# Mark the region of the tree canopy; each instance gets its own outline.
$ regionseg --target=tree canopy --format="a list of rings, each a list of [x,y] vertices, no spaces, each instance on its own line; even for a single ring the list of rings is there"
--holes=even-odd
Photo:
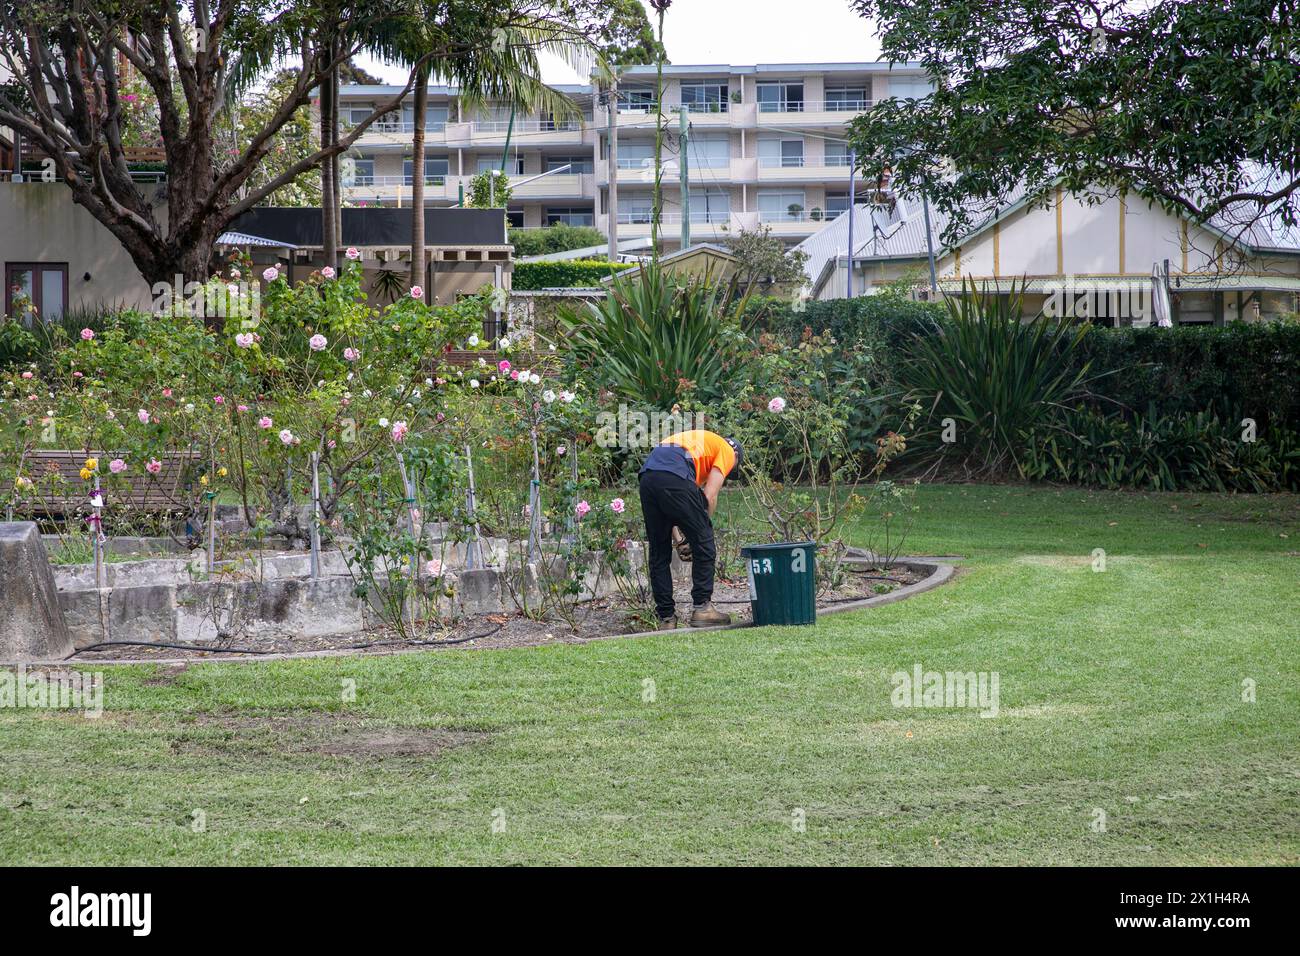
[[[382,115],[399,106],[420,72],[456,64],[456,74],[492,73],[502,56],[535,65],[538,51],[572,43],[591,44],[611,22],[602,0],[78,0],[0,0],[0,62],[12,78],[0,91],[0,126],[8,126],[48,159],[75,199],[118,238],[147,281],[207,278],[215,239],[240,214],[348,148]],[[428,45],[410,65],[408,82],[327,146],[301,149],[276,166],[277,147],[328,75],[356,55],[403,31],[400,22],[416,19],[427,25]],[[130,164],[132,109],[127,88],[141,82],[152,95],[166,178],[161,190],[135,182]],[[239,133],[232,142],[220,130],[237,110]],[[513,85],[486,77],[478,86],[490,94]],[[248,95],[257,98],[256,109],[239,110]]]
[[[1300,208],[1300,37],[1295,20],[1296,0],[1153,0],[1139,4],[1117,0],[852,0],[856,10],[880,23],[884,56],[894,62],[920,62],[938,87],[926,98],[883,101],[851,125],[851,139],[868,178],[892,174],[896,190],[926,192],[951,218],[945,237],[951,241],[983,213],[1023,187],[1033,197],[1044,197],[1055,184],[1080,195],[1091,186],[1114,194],[1126,190],[1199,222],[1227,215],[1239,231],[1264,218],[1294,225]]]

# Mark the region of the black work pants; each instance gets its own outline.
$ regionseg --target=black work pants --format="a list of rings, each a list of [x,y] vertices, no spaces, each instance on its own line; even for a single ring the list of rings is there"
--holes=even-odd
[[[709,602],[713,595],[716,555],[714,533],[704,493],[696,484],[668,471],[650,470],[640,475],[640,498],[647,532],[649,575],[657,612],[661,619],[675,614],[671,568],[673,527],[681,529],[692,550],[692,599],[697,606]]]

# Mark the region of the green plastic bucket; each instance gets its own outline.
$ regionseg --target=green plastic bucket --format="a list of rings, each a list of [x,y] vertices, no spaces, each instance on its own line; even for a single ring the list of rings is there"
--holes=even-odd
[[[816,581],[815,554],[817,546],[813,541],[745,546],[740,550],[746,564],[754,625],[812,625],[816,619]]]

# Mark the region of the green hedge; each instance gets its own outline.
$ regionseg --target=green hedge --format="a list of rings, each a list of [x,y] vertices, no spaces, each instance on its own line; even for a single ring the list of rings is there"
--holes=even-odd
[[[1076,364],[1090,363],[1088,392],[1078,409],[1058,413],[1056,426],[1025,438],[1026,478],[1066,483],[1165,490],[1243,490],[1297,489],[1300,484],[1300,324],[1278,322],[1145,329],[1093,327],[1076,352]],[[846,353],[868,351],[872,360],[857,366],[878,395],[900,394],[893,375],[913,333],[930,334],[929,324],[943,307],[887,294],[795,305],[778,299],[755,302],[750,313],[756,328],[796,341],[806,331],[831,333]],[[1255,421],[1255,442],[1242,441],[1244,418]],[[869,447],[874,435],[854,435],[854,445]]]
[[[1083,341],[1079,359],[1092,362],[1092,373],[1101,375],[1091,385],[1095,407],[1113,413],[1117,404],[1126,416],[1145,415],[1152,406],[1159,417],[1195,415],[1200,412],[1211,412],[1233,427],[1244,418],[1255,419],[1259,433],[1274,425],[1300,433],[1300,324],[1275,323],[1233,323],[1222,327],[1204,326],[1134,329],[1095,328]]]
[[[634,267],[633,263],[615,263],[591,260],[568,260],[548,262],[516,263],[513,270],[512,288],[518,291],[524,291],[553,288],[598,287],[603,279],[611,274]]]
[[[592,227],[574,226],[562,223],[540,228],[512,228],[509,232],[509,241],[515,248],[515,257],[520,258],[552,254],[604,244],[607,238],[601,231]]]

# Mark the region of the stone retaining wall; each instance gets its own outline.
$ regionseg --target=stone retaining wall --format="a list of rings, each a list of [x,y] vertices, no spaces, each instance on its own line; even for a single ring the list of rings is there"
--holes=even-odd
[[[319,579],[310,579],[310,555],[296,553],[267,555],[258,560],[218,565],[220,573],[213,579],[204,574],[202,558],[155,559],[105,564],[106,588],[96,588],[93,565],[55,566],[59,605],[77,649],[107,641],[190,642],[214,641],[224,632],[233,638],[259,636],[323,637],[354,633],[379,622],[367,601],[357,596],[357,587],[340,552],[324,552]],[[452,597],[439,596],[439,611],[453,617],[513,611],[517,595],[539,602],[543,567],[512,560],[508,569],[448,570],[441,581]],[[606,571],[597,578],[593,569],[583,583],[583,597],[604,596],[616,591],[612,575]],[[506,541],[492,540],[484,548],[499,567],[505,565]],[[449,543],[444,564],[463,563],[463,553]],[[641,546],[632,544],[630,558],[635,568],[641,559]],[[561,559],[551,557],[553,573],[562,573]]]

